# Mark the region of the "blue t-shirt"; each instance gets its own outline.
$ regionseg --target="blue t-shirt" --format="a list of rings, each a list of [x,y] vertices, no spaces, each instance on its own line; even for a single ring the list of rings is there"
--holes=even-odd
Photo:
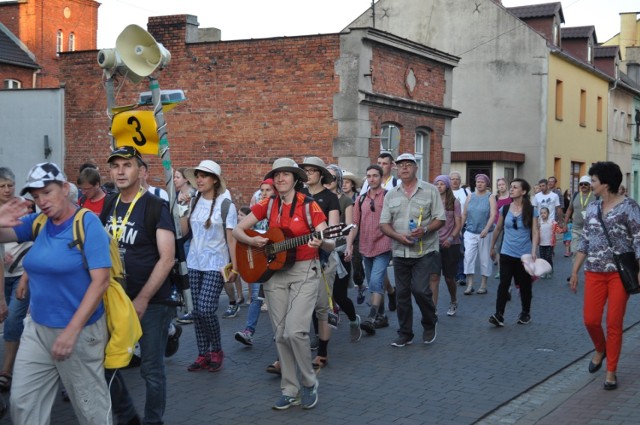
[[[155,235],[147,235],[145,220],[151,217],[147,214],[148,198],[154,196],[146,191],[137,201],[129,217],[118,245],[124,255],[124,266],[126,278],[126,293],[132,300],[136,297],[146,283],[160,257]],[[175,234],[175,229],[171,215],[169,211],[168,203],[163,202],[159,219],[154,228],[168,230]],[[149,301],[153,304],[166,302],[170,299],[171,293],[170,281],[167,276],[164,283]],[[116,226],[120,227],[130,205],[121,201],[117,203],[116,220]],[[107,232],[112,233],[114,212],[110,210],[105,225]]]
[[[84,217],[85,240],[84,253],[89,270],[85,267],[80,250],[76,246],[68,247],[73,239],[73,217],[59,225],[53,224],[51,220],[47,220],[46,225],[40,231],[31,249],[24,257],[23,265],[29,277],[30,305],[31,316],[36,323],[53,328],[65,328],[77,310],[91,282],[90,269],[111,268],[109,238],[96,215],[87,213]],[[33,240],[32,223],[39,214],[32,214],[22,219],[23,224],[14,228],[19,242]],[[102,301],[85,326],[91,325],[102,316],[104,310]]]
[[[501,254],[513,257],[518,258],[525,254],[531,254],[532,247],[531,234],[531,229],[524,226],[522,215],[514,216],[509,210],[503,224],[504,237],[502,243]],[[538,216],[538,210],[534,206],[533,215],[536,219]],[[499,214],[503,215],[502,208],[510,208],[510,205],[506,205],[501,208]]]

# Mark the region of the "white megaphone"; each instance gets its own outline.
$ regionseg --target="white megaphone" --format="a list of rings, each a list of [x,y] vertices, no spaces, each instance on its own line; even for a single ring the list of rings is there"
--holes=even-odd
[[[142,28],[136,25],[129,25],[121,32],[116,41],[116,49],[103,49],[98,54],[98,63],[108,74],[112,75],[117,71],[136,84],[159,68],[162,69],[169,63],[171,56],[169,51],[161,44],[156,42],[152,35]]]

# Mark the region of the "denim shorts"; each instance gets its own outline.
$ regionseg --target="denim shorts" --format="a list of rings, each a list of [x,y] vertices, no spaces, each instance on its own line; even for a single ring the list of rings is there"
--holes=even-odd
[[[16,299],[15,294],[21,276],[17,276],[15,277],[5,277],[5,296],[8,306],[9,313],[7,318],[4,323],[4,340],[8,342],[19,342],[24,328],[24,322],[29,306],[29,291],[23,300]]]
[[[387,269],[392,256],[391,250],[375,257],[370,257],[362,256],[365,268],[365,274],[368,282],[369,290],[372,293],[384,294],[384,279],[386,275]]]

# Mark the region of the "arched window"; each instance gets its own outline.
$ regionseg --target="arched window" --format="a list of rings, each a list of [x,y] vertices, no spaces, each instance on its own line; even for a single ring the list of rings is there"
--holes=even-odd
[[[72,31],[69,35],[68,50],[69,51],[75,51],[76,49],[76,42],[75,35]]]
[[[415,136],[415,155],[418,169],[417,176],[420,179],[425,181],[429,179],[429,171],[430,166],[429,162],[430,144],[430,131],[427,129],[417,129]]]
[[[7,89],[20,89],[22,86],[21,82],[19,80],[11,79],[5,79],[4,82],[4,88]]]
[[[56,53],[59,53],[63,51],[63,49],[64,35],[62,30],[58,30],[57,32],[56,41]]]
[[[394,158],[397,157],[398,153],[397,151],[400,143],[400,130],[398,126],[394,124],[390,123],[386,123],[382,125],[382,129],[380,139],[380,148],[381,152],[388,152],[392,154]]]

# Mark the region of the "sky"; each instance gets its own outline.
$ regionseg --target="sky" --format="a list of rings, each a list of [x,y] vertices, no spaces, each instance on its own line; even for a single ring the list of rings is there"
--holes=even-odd
[[[223,40],[277,37],[339,32],[371,5],[371,0],[216,0],[100,0],[98,39],[98,48],[113,48],[118,35],[128,24],[136,24],[146,29],[148,17],[178,14],[189,14],[197,16],[201,28],[215,27],[221,30]],[[566,26],[595,25],[598,42],[604,42],[619,32],[619,12],[640,11],[640,0],[567,0],[562,2]],[[554,0],[503,0],[503,6],[509,7],[533,4],[547,3]]]

